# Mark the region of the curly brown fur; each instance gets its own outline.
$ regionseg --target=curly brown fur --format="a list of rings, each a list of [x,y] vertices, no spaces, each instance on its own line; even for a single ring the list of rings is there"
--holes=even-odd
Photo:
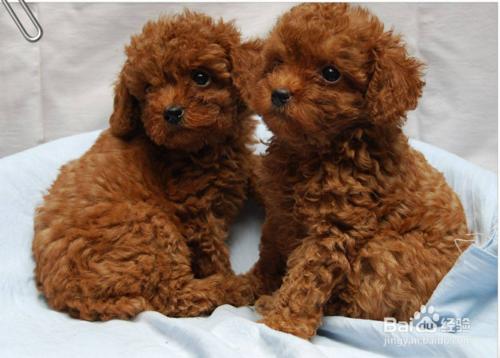
[[[110,119],[110,130],[105,131],[90,150],[79,159],[64,166],[36,215],[33,251],[36,263],[36,280],[50,306],[85,320],[105,320],[115,318],[129,318],[144,310],[156,310],[171,316],[195,316],[207,313],[222,303],[246,304],[251,297],[251,288],[240,285],[231,269],[227,247],[224,242],[228,234],[228,228],[245,199],[253,160],[251,152],[247,147],[251,143],[254,124],[239,96],[247,79],[245,66],[251,66],[260,46],[259,42],[241,43],[238,31],[231,25],[200,14],[186,12],[181,15],[163,18],[146,24],[141,34],[132,37],[131,43],[126,49],[127,59],[115,88],[114,111]],[[165,108],[174,105],[183,106],[185,112],[180,124],[167,123],[163,115]],[[206,86],[198,86],[191,77],[198,68],[210,75],[212,81]]]
[[[421,78],[421,63],[408,55],[399,37],[384,31],[383,24],[364,9],[343,4],[308,4],[297,6],[282,16],[264,44],[260,77],[247,99],[274,134],[258,171],[258,186],[265,203],[266,214],[258,262],[248,275],[257,294],[262,296],[255,305],[263,315],[263,322],[273,328],[307,338],[314,335],[323,315],[338,315],[379,320],[389,316],[405,321],[429,298],[438,283],[454,263],[460,252],[454,240],[466,238],[467,228],[463,209],[457,196],[446,183],[443,175],[430,166],[421,154],[411,148],[401,129],[407,111],[415,108],[424,84]],[[273,105],[271,98],[274,89],[287,89],[292,96],[283,106]],[[335,82],[328,82],[321,74],[326,66],[335,66],[342,76]]]

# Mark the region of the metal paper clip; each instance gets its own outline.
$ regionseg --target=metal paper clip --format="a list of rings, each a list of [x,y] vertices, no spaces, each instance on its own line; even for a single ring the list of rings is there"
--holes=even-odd
[[[43,34],[43,30],[39,23],[28,6],[27,5],[24,0],[19,0],[19,2],[31,21],[35,28],[37,32],[33,37],[28,33],[16,14],[7,0],[1,0],[6,9],[12,18],[22,34],[27,41],[32,42],[36,42],[42,38]]]

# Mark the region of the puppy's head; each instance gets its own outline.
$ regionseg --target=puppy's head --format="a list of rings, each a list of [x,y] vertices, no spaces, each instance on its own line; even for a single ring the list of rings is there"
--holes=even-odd
[[[264,117],[264,121],[276,136],[290,143],[328,144],[339,134],[349,129],[365,125],[388,126],[401,126],[408,110],[415,108],[423,86],[421,78],[421,63],[408,55],[399,38],[390,32],[384,32],[383,24],[364,9],[343,4],[303,4],[295,7],[281,17],[265,43],[262,53],[262,65],[257,83],[250,99],[253,108]]]
[[[126,137],[143,130],[154,143],[168,148],[190,151],[196,150],[207,144],[223,140],[229,135],[237,135],[244,124],[238,121],[240,112],[245,109],[240,97],[240,90],[244,92],[246,66],[251,66],[251,59],[255,57],[260,46],[258,42],[240,44],[240,35],[233,25],[220,21],[216,22],[204,15],[186,11],[181,15],[160,18],[158,21],[146,23],[141,34],[132,37],[131,43],[126,48],[127,59],[115,87],[114,110],[110,119],[111,132],[117,136]]]

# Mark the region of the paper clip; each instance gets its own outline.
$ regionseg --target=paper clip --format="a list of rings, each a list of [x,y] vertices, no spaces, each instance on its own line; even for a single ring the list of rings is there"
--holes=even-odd
[[[7,0],[2,0],[2,2],[8,12],[14,21],[20,31],[26,40],[33,43],[39,41],[43,35],[43,30],[39,23],[28,6],[27,5],[24,0],[19,0],[19,2],[31,21],[37,31],[36,35],[32,36],[28,33],[16,14]]]

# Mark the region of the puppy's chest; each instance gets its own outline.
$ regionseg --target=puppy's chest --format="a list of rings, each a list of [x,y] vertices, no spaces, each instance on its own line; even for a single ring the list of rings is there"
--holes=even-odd
[[[381,199],[381,189],[370,176],[356,173],[350,168],[339,167],[333,163],[313,163],[294,168],[290,167],[286,176],[280,186],[283,200],[282,204],[289,207],[295,223],[303,227],[303,231],[309,232],[314,231],[318,234],[327,234],[337,230],[357,236],[371,236],[377,228],[378,219],[380,215]]]
[[[177,203],[184,203],[190,199],[200,198],[206,195],[207,191],[216,180],[218,176],[216,172],[194,168],[174,168],[168,171],[167,175],[165,176],[163,185],[165,194],[168,200]]]
[[[188,214],[191,216],[201,211],[205,211],[210,210],[217,211],[218,206],[224,206],[229,201],[242,201],[245,190],[248,175],[237,168],[228,168],[228,163],[221,161],[210,165],[202,165],[195,163],[184,163],[170,166],[165,172],[162,182],[163,191],[166,199],[174,205],[177,214],[182,216]]]

